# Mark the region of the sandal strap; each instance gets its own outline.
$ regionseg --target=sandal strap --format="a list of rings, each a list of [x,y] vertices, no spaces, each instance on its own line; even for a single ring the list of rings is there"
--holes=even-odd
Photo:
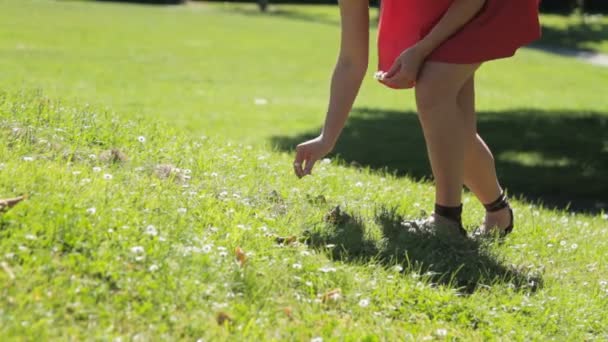
[[[503,191],[498,198],[494,201],[488,204],[484,204],[484,206],[487,212],[495,212],[503,209],[509,207],[508,199],[507,196],[504,191]]]

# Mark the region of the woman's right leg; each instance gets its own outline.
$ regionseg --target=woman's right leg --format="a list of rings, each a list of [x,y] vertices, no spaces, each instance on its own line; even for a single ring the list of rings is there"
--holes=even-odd
[[[476,121],[474,75],[463,86],[458,95],[458,104],[463,114],[467,129],[467,136],[465,144],[464,165],[464,182],[468,189],[473,192],[482,204],[489,204],[496,200],[502,193],[502,189],[497,178],[494,159],[490,150],[486,144],[477,132]],[[511,222],[511,218],[507,209],[486,213],[485,223],[487,227],[491,227],[496,226],[502,228],[507,227]]]

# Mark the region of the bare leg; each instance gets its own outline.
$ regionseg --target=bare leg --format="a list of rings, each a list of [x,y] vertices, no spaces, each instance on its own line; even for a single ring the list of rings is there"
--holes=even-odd
[[[471,129],[463,119],[465,115],[459,104],[458,98],[461,90],[465,84],[473,75],[478,65],[451,64],[432,62],[427,62],[422,70],[416,85],[416,99],[420,120],[423,130],[430,162],[435,181],[435,200],[437,204],[449,207],[456,207],[461,204],[462,188],[464,181],[464,170],[465,148],[468,143]]]
[[[465,141],[464,166],[464,183],[476,196],[482,204],[487,204],[497,199],[501,193],[502,189],[497,178],[494,159],[490,150],[478,133],[477,135],[475,105],[474,75],[465,82],[458,95],[458,103],[462,112],[467,131]],[[509,225],[510,221],[510,215],[507,208],[496,212],[486,213],[485,222],[488,227],[497,226],[503,228]]]

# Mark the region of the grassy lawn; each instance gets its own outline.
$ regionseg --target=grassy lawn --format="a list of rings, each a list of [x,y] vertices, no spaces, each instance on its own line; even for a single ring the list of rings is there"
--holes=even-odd
[[[299,140],[318,132],[326,104],[328,82],[339,38],[335,7],[282,6],[270,15],[259,15],[253,6],[196,3],[180,7],[154,7],[106,3],[34,0],[0,0],[0,198],[27,193],[30,198],[0,216],[0,340],[9,340],[241,340],[418,340],[422,339],[589,340],[608,338],[608,264],[604,261],[608,240],[608,216],[603,212],[594,215],[547,209],[525,200],[534,197],[560,206],[568,201],[590,210],[608,202],[608,99],[601,91],[608,80],[608,70],[526,48],[514,58],[485,65],[478,75],[479,129],[494,149],[502,179],[515,196],[516,233],[504,241],[458,243],[402,229],[400,220],[419,216],[432,207],[432,187],[421,180],[430,176],[411,93],[386,90],[371,80],[375,58],[372,40],[372,66],[335,157],[320,164],[314,177],[298,180],[292,175],[290,151]],[[484,209],[467,193],[464,220],[469,230],[479,223]],[[365,167],[349,167],[354,160]]]
[[[566,48],[588,50],[608,54],[608,17],[600,15],[588,15],[584,19],[576,15],[569,16],[559,15],[544,15],[542,19],[543,31],[543,37],[539,43],[545,45]]]

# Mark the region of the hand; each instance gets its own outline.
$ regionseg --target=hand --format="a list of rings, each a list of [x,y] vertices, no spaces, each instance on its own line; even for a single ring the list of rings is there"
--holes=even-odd
[[[302,143],[297,146],[295,159],[293,163],[295,174],[300,178],[310,174],[315,163],[326,155],[332,150],[332,146],[323,140],[321,135],[316,138]]]
[[[412,88],[415,84],[420,70],[424,62],[426,55],[424,54],[415,45],[402,52],[400,56],[395,61],[387,73],[383,76],[383,82],[395,88]]]

